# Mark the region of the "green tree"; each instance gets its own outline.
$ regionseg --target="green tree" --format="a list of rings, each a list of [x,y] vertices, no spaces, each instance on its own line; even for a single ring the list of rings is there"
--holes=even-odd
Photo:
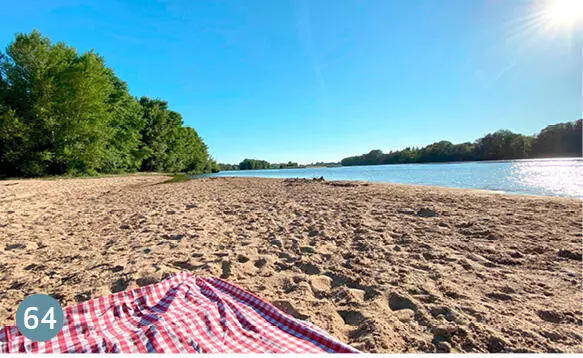
[[[221,171],[227,171],[240,170],[239,165],[237,164],[231,164],[219,163],[218,166]]]
[[[146,97],[142,97],[139,102],[142,107],[145,125],[141,133],[142,138],[141,151],[147,154],[142,162],[141,169],[145,171],[163,171],[165,162],[167,157],[168,143],[173,128],[170,123],[169,114],[167,107],[167,102],[160,100],[153,100]]]
[[[52,145],[54,149],[55,162],[59,167],[58,173],[62,172],[77,173],[95,173],[101,169],[102,163],[106,157],[106,147],[115,130],[110,126],[110,114],[107,101],[113,89],[108,70],[105,66],[102,58],[93,53],[89,52],[75,59],[59,79],[58,90],[52,99],[53,105],[53,117],[59,125],[58,130],[54,132]]]
[[[36,30],[29,34],[17,34],[14,40],[0,56],[0,175],[38,176],[52,174],[86,174],[134,171],[139,169],[151,171],[187,171],[198,172],[218,170],[218,166],[209,156],[207,147],[194,129],[183,126],[182,117],[176,112],[169,110],[166,101],[143,98],[138,101],[129,94],[126,84],[117,77],[113,71],[105,66],[104,59],[91,51],[79,55],[73,48],[61,43],[53,44]]]
[[[22,160],[25,154],[22,149],[29,147],[30,136],[28,132],[28,127],[16,116],[14,111],[0,105],[0,176],[5,175],[13,176],[18,174],[23,171],[22,164]]]
[[[488,134],[476,142],[476,150],[481,160],[497,160],[518,159],[527,158],[530,151],[533,139],[522,135],[513,133],[507,130],[500,130],[494,133]]]
[[[552,157],[563,156],[582,156],[582,120],[580,119],[575,122],[562,123],[545,127],[538,136],[527,136],[514,133],[508,130],[500,130],[494,133],[490,133],[472,143],[468,142],[458,144],[454,144],[448,141],[442,141],[434,143],[422,148],[412,148],[408,147],[402,150],[394,151],[384,154],[379,150],[374,150],[366,154],[344,158],[341,162],[341,166],[416,163],[482,160],[506,160],[548,156]]]
[[[184,127],[181,115],[168,109],[167,102],[143,97],[139,100],[143,110],[145,125],[142,131],[142,145],[140,149],[145,155],[142,165],[142,170],[149,171],[162,171],[171,172],[184,171],[196,173],[210,172],[218,168],[209,157],[207,147],[194,129],[189,127]]]
[[[537,157],[552,157],[569,156],[582,157],[582,124],[583,120],[580,119],[574,122],[560,123],[554,125],[550,125],[544,128],[538,135],[534,141],[533,146],[533,155]]]
[[[266,169],[270,169],[272,165],[268,162],[264,160],[250,159],[244,159],[239,165],[239,169],[242,170]]]
[[[129,94],[126,83],[122,82],[111,70],[109,74],[113,88],[107,100],[108,110],[110,114],[109,126],[111,127],[112,132],[106,147],[107,147],[106,155],[102,164],[102,171],[111,173],[120,172],[132,172],[139,170],[143,159],[148,156],[150,152],[141,147],[141,133],[145,124],[142,108],[139,102]]]
[[[0,61],[0,70],[3,80],[2,96],[4,108],[14,111],[14,115],[25,128],[28,138],[17,154],[13,149],[14,158],[17,163],[17,174],[32,175],[60,174],[67,172],[92,172],[99,168],[104,152],[104,146],[109,135],[107,110],[104,101],[109,94],[110,86],[106,69],[101,58],[91,52],[78,56],[74,49],[60,43],[53,45],[36,30],[29,34],[18,34]]]

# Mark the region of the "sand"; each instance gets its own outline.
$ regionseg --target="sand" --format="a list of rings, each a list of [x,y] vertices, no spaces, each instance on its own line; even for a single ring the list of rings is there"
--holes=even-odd
[[[16,307],[27,294],[50,293],[65,306],[118,291],[157,282],[173,272],[189,271],[202,276],[220,276],[262,297],[296,317],[313,322],[344,341],[366,352],[582,352],[581,201],[576,199],[507,195],[476,191],[373,183],[243,178],[204,178],[182,183],[163,184],[169,178],[159,175],[139,175],[89,179],[25,180],[0,181],[0,325],[13,324]]]

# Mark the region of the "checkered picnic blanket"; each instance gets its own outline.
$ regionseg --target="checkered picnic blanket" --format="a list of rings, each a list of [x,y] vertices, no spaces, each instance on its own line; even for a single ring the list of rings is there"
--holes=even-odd
[[[65,322],[61,331],[56,337],[45,342],[32,342],[20,334],[16,326],[0,327],[0,353],[19,352],[156,352],[175,353],[187,352],[212,353],[256,353],[359,352],[353,348],[339,341],[312,324],[291,317],[260,298],[232,284],[218,278],[202,278],[186,273],[178,273],[154,285],[121,292],[68,307],[64,310]]]

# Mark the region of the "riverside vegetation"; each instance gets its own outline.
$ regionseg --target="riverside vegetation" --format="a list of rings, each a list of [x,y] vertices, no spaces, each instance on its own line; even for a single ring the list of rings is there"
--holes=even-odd
[[[80,54],[73,48],[61,42],[54,44],[36,30],[29,34],[17,34],[4,53],[0,53],[0,176],[22,176],[31,177],[68,174],[75,175],[145,171],[180,172],[200,173],[218,171],[218,166],[208,153],[207,147],[194,129],[183,125],[181,114],[169,109],[166,101],[144,97],[138,99],[131,96],[126,85],[105,63],[105,59],[92,51]]]
[[[301,165],[296,162],[278,163],[269,163],[268,161],[255,159],[245,159],[238,164],[230,164],[218,163],[220,170],[228,171],[245,170],[268,169],[282,169],[305,168],[328,167],[337,167],[341,165],[336,162],[319,162]]]
[[[465,161],[496,160],[560,157],[582,157],[582,119],[573,122],[561,123],[545,127],[538,135],[530,136],[514,133],[508,130],[500,130],[494,133],[490,133],[472,143],[468,142],[456,144],[444,140],[421,148],[409,147],[399,151],[392,151],[384,154],[381,150],[373,150],[366,154],[344,158],[341,162],[341,166],[393,164]]]
[[[473,142],[454,144],[445,140],[431,144],[422,148],[408,147],[402,150],[385,153],[377,149],[366,154],[344,158],[338,163],[318,163],[304,166],[291,162],[279,164],[256,159],[246,159],[238,164],[219,164],[220,170],[241,170],[297,168],[321,166],[329,167],[338,166],[348,166],[394,164],[469,161],[498,160],[562,157],[582,157],[582,119],[572,122],[560,123],[545,127],[538,135],[530,136],[514,133],[508,130],[500,130],[486,135]]]

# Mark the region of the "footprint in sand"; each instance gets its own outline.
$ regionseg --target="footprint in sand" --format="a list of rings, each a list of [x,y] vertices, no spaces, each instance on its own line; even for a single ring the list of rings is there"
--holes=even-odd
[[[258,268],[262,268],[267,264],[267,260],[263,258],[262,258],[260,259],[259,259],[254,262],[254,266]]]
[[[358,326],[364,321],[366,317],[362,314],[362,312],[354,310],[339,310],[338,313],[342,318],[346,324],[353,326]]]
[[[443,316],[447,321],[451,321],[454,319],[454,315],[452,311],[449,307],[440,305],[431,305],[429,309],[429,310],[432,315],[432,316],[437,317]]]
[[[158,281],[159,280],[155,277],[151,276],[146,276],[136,279],[136,284],[140,287],[141,287],[157,283]]]
[[[222,261],[221,266],[222,273],[221,274],[220,278],[223,279],[228,279],[231,275],[231,267],[232,265],[230,261],[228,260],[224,261]]]
[[[23,268],[26,271],[32,270],[36,268],[38,268],[42,270],[45,267],[41,265],[42,266],[38,266],[34,263],[32,263],[28,265]]]
[[[502,338],[496,336],[492,336],[488,339],[487,343],[487,347],[489,352],[492,353],[498,353],[502,352],[507,344]]]
[[[26,245],[21,243],[18,243],[14,244],[9,244],[5,246],[5,251],[17,250],[18,249],[25,249],[26,247]]]
[[[580,252],[574,252],[569,250],[563,249],[562,249],[558,251],[557,256],[563,258],[569,259],[571,260],[582,261],[583,259],[583,254]]]
[[[426,218],[430,217],[434,217],[437,216],[437,212],[429,208],[422,208],[417,212],[417,216]]]
[[[503,293],[499,292],[490,292],[492,293],[488,293],[484,296],[497,300],[502,301],[508,301],[513,300],[513,297],[508,294]]]
[[[305,253],[312,254],[316,253],[316,249],[310,246],[304,246],[300,247],[300,252]]]
[[[410,309],[414,311],[418,309],[412,299],[404,295],[394,292],[390,292],[388,299],[388,303],[389,307],[392,311],[396,311],[404,309]]]
[[[126,278],[119,278],[118,280],[114,281],[110,287],[110,292],[115,293],[120,292],[126,290],[129,285],[130,280]]]
[[[311,263],[302,263],[298,265],[298,266],[303,273],[310,275],[317,275],[321,273],[321,270],[315,265]]]
[[[124,267],[125,266],[117,265],[115,266],[110,269],[112,271],[110,272],[116,273],[122,271],[123,271]]]
[[[91,299],[91,290],[87,290],[89,291],[84,291],[77,294],[74,296],[76,302],[79,303],[87,301],[90,299]]]
[[[561,313],[553,310],[538,310],[537,315],[543,320],[549,322],[556,323],[560,323],[563,321],[564,317],[565,316]]]
[[[282,311],[296,318],[303,320],[304,320],[310,317],[304,314],[303,314],[295,307],[293,303],[287,300],[278,300],[271,303]]]

